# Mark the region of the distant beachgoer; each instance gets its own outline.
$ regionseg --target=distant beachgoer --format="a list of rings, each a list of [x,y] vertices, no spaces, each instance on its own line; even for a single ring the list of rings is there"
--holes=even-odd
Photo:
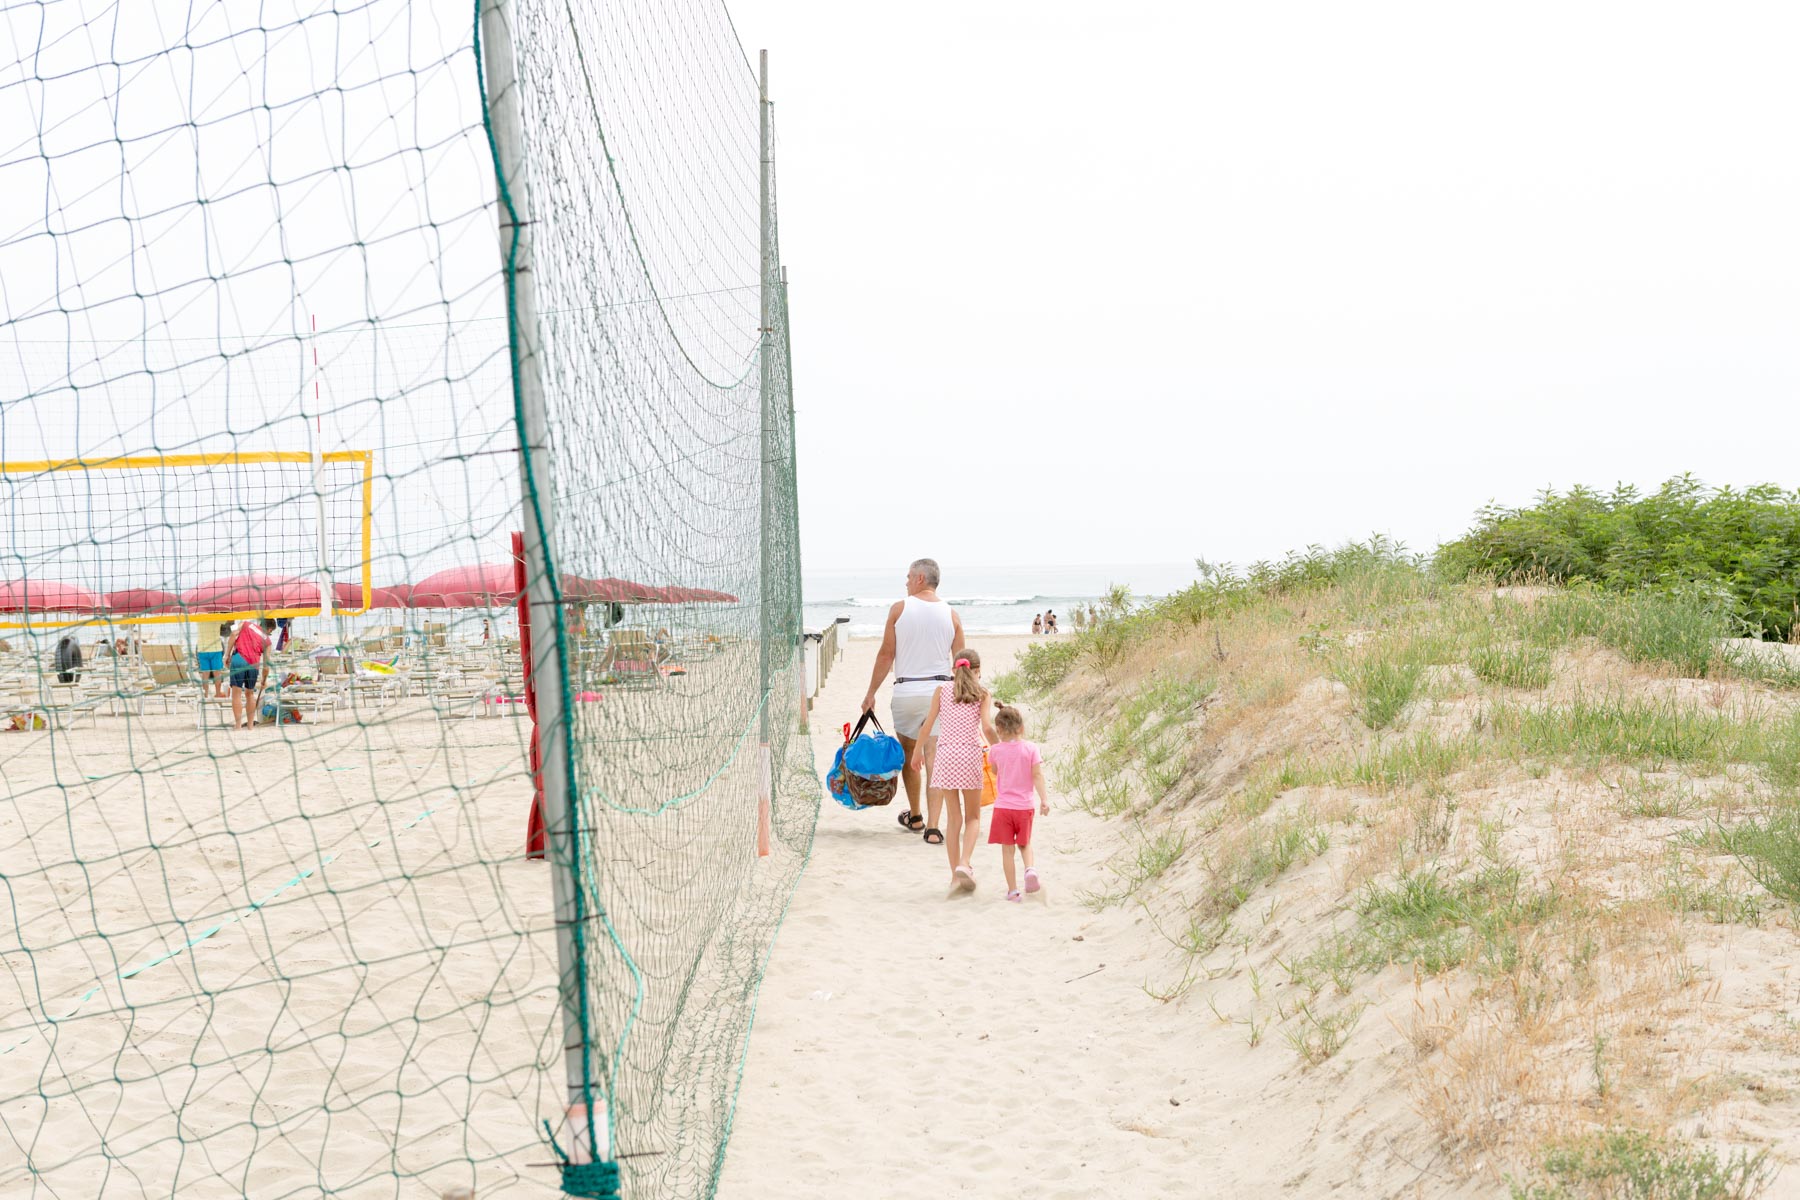
[[[283,617],[277,620],[277,625],[280,633],[274,648],[279,651],[285,651],[288,646],[291,634],[292,618]]]
[[[1053,611],[1047,611],[1045,615],[1045,633],[1051,635],[1057,634],[1057,618]]]
[[[226,684],[224,653],[231,630],[231,624],[227,622],[215,625],[211,623],[203,623],[197,626],[195,638],[197,667],[202,679],[202,692],[211,683],[214,698],[224,699],[226,695]]]
[[[276,626],[274,618],[262,618],[259,629],[256,622],[245,620],[239,626],[231,644],[230,679],[234,728],[248,729],[254,727],[256,692],[266,669],[264,658]]]
[[[1082,631],[1086,626],[1085,611],[1078,605],[1073,614],[1073,622],[1075,630],[1078,632]]]
[[[929,758],[932,805],[944,803],[946,846],[950,862],[952,893],[974,891],[976,884],[971,859],[980,837],[983,778],[982,739],[994,740],[991,694],[980,683],[980,655],[972,649],[964,649],[954,661],[953,680],[938,687],[926,715],[924,744],[909,755],[915,771],[921,761]]]
[[[906,598],[891,606],[861,712],[874,709],[877,690],[892,669],[894,681],[891,703],[892,730],[908,756],[902,774],[910,810],[899,815],[897,822],[912,832],[922,831],[927,844],[943,844],[946,838],[937,825],[941,799],[931,796],[929,818],[920,814],[921,775],[912,758],[928,713],[940,683],[952,680],[952,657],[964,648],[964,634],[960,619],[951,605],[937,597],[941,571],[936,561],[925,557],[910,564],[906,579]]]
[[[64,635],[56,645],[54,653],[54,663],[59,683],[73,683],[78,680],[83,658],[79,644],[73,635]]]
[[[988,749],[988,761],[996,777],[996,796],[990,821],[989,844],[1003,846],[1003,868],[1008,890],[1006,900],[1016,902],[1023,898],[1016,875],[1015,850],[1024,867],[1023,893],[1035,893],[1043,888],[1034,864],[1032,833],[1034,815],[1033,794],[1035,790],[1041,814],[1048,815],[1049,807],[1041,753],[1036,745],[1024,739],[1025,728],[1022,713],[1011,705],[998,705],[992,721],[998,740]]]
[[[1044,630],[1043,615],[1040,613],[1034,615],[1031,631],[1033,635],[1037,635],[1042,634]]]
[[[492,638],[491,621],[484,618],[482,628],[482,640],[484,643],[491,642]]]
[[[103,638],[95,643],[94,650],[94,657],[110,657],[114,654],[112,643],[108,640]]]

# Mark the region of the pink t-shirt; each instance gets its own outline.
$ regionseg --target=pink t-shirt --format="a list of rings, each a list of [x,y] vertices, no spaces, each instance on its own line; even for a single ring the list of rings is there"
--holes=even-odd
[[[995,773],[997,789],[994,808],[1031,810],[1035,807],[1033,769],[1043,761],[1036,745],[1021,739],[1013,741],[999,741],[988,748],[988,760]]]

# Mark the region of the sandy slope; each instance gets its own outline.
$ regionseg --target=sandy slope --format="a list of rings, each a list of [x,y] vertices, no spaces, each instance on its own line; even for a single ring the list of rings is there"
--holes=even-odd
[[[1051,1200],[1097,1197],[1324,1193],[1351,1172],[1349,1147],[1312,1144],[1330,1109],[1343,1106],[1328,1075],[1310,1075],[1259,1114],[1259,1097],[1295,1063],[1292,1054],[1252,1054],[1240,1030],[1148,997],[1141,985],[1167,977],[1169,952],[1140,912],[1123,906],[1098,916],[1077,902],[1076,893],[1108,883],[1103,861],[1118,845],[1116,831],[1067,808],[1038,825],[1048,902],[1013,906],[1002,901],[998,848],[981,848],[981,890],[972,899],[946,900],[944,852],[902,832],[889,812],[850,813],[826,802],[812,862],[798,889],[766,977],[720,1195],[728,1200],[895,1196],[924,1193],[998,1197],[1028,1194]],[[876,643],[859,640],[831,675],[815,711],[818,762],[828,763],[836,728],[865,689]],[[974,639],[992,673],[1011,662],[1025,638]]]

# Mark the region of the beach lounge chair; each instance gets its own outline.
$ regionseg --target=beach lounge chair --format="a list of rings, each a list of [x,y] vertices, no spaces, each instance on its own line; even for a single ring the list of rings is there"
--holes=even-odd
[[[53,675],[40,678],[34,709],[53,724],[66,729],[82,716],[86,716],[91,724],[97,725],[98,704],[90,700],[80,683],[61,683]]]
[[[613,630],[609,634],[604,660],[597,673],[600,679],[626,686],[659,686],[663,681],[659,653],[650,635],[642,630]]]

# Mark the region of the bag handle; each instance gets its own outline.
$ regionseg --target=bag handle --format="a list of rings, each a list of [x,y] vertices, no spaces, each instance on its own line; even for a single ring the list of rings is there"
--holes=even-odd
[[[876,731],[885,735],[885,730],[876,716],[874,710],[870,709],[863,713],[850,734],[847,740],[852,742],[860,737],[866,725],[872,722]]]

